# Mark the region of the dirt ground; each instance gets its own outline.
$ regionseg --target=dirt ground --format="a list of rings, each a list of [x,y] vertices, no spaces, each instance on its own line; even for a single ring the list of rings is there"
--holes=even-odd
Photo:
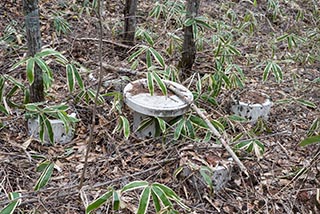
[[[14,109],[11,115],[0,114],[0,121],[3,125],[0,129],[0,209],[8,203],[7,193],[16,191],[22,193],[22,202],[15,213],[84,213],[85,203],[90,202],[105,192],[110,185],[117,189],[134,180],[143,180],[162,183],[172,188],[191,209],[191,213],[320,213],[320,202],[316,198],[316,193],[320,188],[320,143],[304,147],[298,146],[299,142],[304,139],[313,121],[320,118],[320,83],[316,79],[320,77],[319,54],[313,62],[303,63],[299,60],[282,64],[283,82],[277,83],[271,74],[267,82],[262,80],[264,66],[257,66],[269,59],[273,52],[267,47],[270,41],[286,32],[295,32],[303,37],[307,31],[312,29],[319,33],[319,1],[280,1],[281,15],[272,21],[272,13],[267,8],[267,1],[259,1],[256,7],[246,1],[201,1],[200,13],[217,20],[227,20],[226,15],[229,8],[242,19],[247,10],[255,13],[257,21],[254,32],[245,40],[239,38],[237,46],[242,54],[234,60],[243,70],[246,77],[245,89],[259,90],[269,95],[273,102],[268,120],[255,137],[263,143],[265,150],[262,158],[243,151],[236,151],[240,159],[249,171],[250,177],[245,176],[233,162],[230,173],[230,179],[221,190],[212,192],[197,178],[201,184],[197,185],[186,176],[182,178],[174,176],[175,171],[185,163],[189,162],[200,165],[203,161],[214,166],[218,163],[223,164],[230,156],[224,149],[212,147],[213,138],[208,142],[196,142],[188,138],[184,138],[174,141],[160,138],[140,140],[132,133],[127,141],[121,133],[113,133],[119,114],[111,109],[113,100],[107,99],[104,105],[98,106],[93,144],[88,160],[88,166],[83,188],[79,191],[78,187],[83,167],[92,115],[92,106],[73,103],[73,97],[68,93],[64,69],[53,63],[55,82],[47,97],[49,103],[67,102],[80,118],[73,141],[65,145],[46,146],[34,139],[27,148],[22,147],[29,139],[23,110]],[[77,1],[55,0],[53,1],[40,1],[41,27],[43,46],[56,48],[69,58],[77,61],[92,71],[93,79],[85,74],[85,84],[96,88],[98,80],[98,30],[97,19],[94,13],[78,15],[72,8],[73,4],[82,5]],[[112,0],[104,4],[103,17],[104,36],[103,51],[103,63],[116,68],[131,68],[127,58],[132,51],[121,44],[121,29],[123,2]],[[10,75],[27,84],[25,72],[22,67],[9,72],[12,65],[26,53],[26,42],[22,35],[22,40],[11,46],[0,43],[0,73]],[[17,35],[23,32],[24,18],[20,1],[6,0],[0,2],[0,37],[4,37],[4,30],[9,23],[16,22]],[[34,155],[42,155],[57,164],[49,184],[37,192],[32,189],[41,174],[35,170],[41,160],[30,157]],[[217,99],[218,105],[199,102],[199,107],[203,108],[212,119],[229,114],[224,104],[230,95],[230,89],[223,88]],[[212,72],[214,56],[208,46],[199,52],[193,70],[201,75]],[[50,15],[52,10],[63,10],[73,32],[56,36]],[[124,200],[126,207],[120,211],[112,211],[110,203],[99,209],[96,213],[131,213],[138,205],[139,192],[125,195]],[[145,66],[140,64],[137,69],[138,73],[132,74],[104,68],[104,81],[118,79],[126,76],[132,81],[145,76]],[[143,1],[138,6],[138,24],[150,21],[147,15],[152,7],[152,1]],[[228,136],[233,137],[242,132],[246,133],[255,127],[249,123],[237,123],[234,130],[226,129]],[[276,53],[279,60],[288,57],[286,45],[276,43]],[[176,65],[179,58],[178,52],[165,62],[169,65]],[[132,111],[123,104],[123,114],[132,122]],[[304,18],[299,21],[294,20],[297,9],[305,11]],[[317,108],[312,108],[295,101],[301,99],[313,102]],[[320,40],[316,40],[313,47],[318,47],[318,55],[320,48]],[[305,54],[310,50],[306,47],[302,47],[300,51]],[[205,31],[209,38],[216,31]],[[113,88],[103,88],[103,92],[110,92]],[[180,213],[189,213],[176,206]],[[280,103],[285,99],[291,99],[292,102]],[[159,34],[164,33],[159,25]],[[154,213],[151,207],[148,213]],[[314,13],[317,7],[318,15]],[[304,168],[302,173],[297,173]]]

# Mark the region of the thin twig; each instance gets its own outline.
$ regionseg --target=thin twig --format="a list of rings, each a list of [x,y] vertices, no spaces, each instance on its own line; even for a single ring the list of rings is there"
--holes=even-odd
[[[97,14],[100,31],[99,32],[99,63],[100,61],[99,68],[99,78],[97,90],[95,95],[93,111],[92,116],[92,122],[91,124],[89,138],[86,150],[84,166],[81,176],[80,180],[79,189],[81,189],[82,188],[85,175],[88,164],[88,158],[90,150],[92,145],[93,139],[93,135],[95,124],[95,120],[97,109],[97,102],[100,91],[102,84],[102,74],[103,76],[102,69],[102,48],[103,40],[102,42],[103,31],[101,13],[101,0],[98,0],[97,10],[98,10]]]

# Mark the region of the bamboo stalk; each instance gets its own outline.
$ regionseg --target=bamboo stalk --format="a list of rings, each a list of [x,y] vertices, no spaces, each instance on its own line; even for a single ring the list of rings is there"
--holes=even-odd
[[[190,105],[190,106],[205,122],[208,126],[210,130],[218,139],[224,147],[232,157],[241,170],[248,176],[249,176],[248,170],[246,168],[235,153],[233,151],[229,145],[228,140],[229,139],[225,139],[217,130],[207,118],[201,110],[192,102]],[[177,95],[177,96],[185,102],[188,103],[190,103],[190,101],[178,90],[173,86],[168,84],[167,83],[167,88]]]

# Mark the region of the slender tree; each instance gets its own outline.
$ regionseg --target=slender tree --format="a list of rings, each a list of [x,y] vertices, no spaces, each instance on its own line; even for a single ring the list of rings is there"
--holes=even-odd
[[[124,12],[124,38],[123,36],[124,42],[125,44],[132,45],[134,44],[134,39],[136,28],[136,19],[137,1],[139,0],[126,0]]]
[[[39,17],[38,0],[23,0],[23,8],[25,16],[25,20],[26,34],[28,49],[28,56],[33,56],[40,51],[41,47],[41,39],[40,28]],[[44,101],[44,91],[43,78],[42,71],[35,62],[34,73],[34,82],[30,86],[30,102],[40,102]]]
[[[192,25],[190,26],[185,26],[184,29],[184,38],[183,45],[182,58],[179,66],[181,70],[180,75],[181,79],[184,79],[190,75],[190,70],[191,70],[195,60],[196,50],[193,31],[193,27]],[[199,15],[198,14],[199,7],[200,3],[200,0],[187,0],[187,8],[186,19],[193,18],[194,18]]]

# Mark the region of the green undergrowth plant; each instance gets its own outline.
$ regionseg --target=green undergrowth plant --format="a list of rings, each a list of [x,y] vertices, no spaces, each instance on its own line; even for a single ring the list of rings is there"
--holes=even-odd
[[[166,97],[168,92],[162,79],[178,81],[177,74],[179,65],[167,65],[167,61],[177,53],[181,55],[181,49],[183,38],[181,34],[184,26],[192,26],[195,39],[198,51],[203,51],[209,47],[213,47],[211,52],[215,58],[213,62],[214,66],[214,72],[202,75],[196,75],[197,79],[195,89],[192,91],[196,102],[203,102],[214,106],[218,105],[216,99],[223,89],[229,90],[243,87],[245,78],[243,70],[238,64],[233,61],[242,54],[238,48],[230,26],[222,22],[216,22],[206,16],[198,16],[194,18],[185,19],[185,7],[180,5],[168,3],[171,1],[165,1],[163,2],[156,2],[149,14],[150,18],[155,18],[153,21],[156,26],[162,25],[170,31],[160,35],[158,30],[151,26],[141,25],[137,28],[136,37],[140,43],[132,54],[128,57],[128,61],[132,63],[131,69],[136,69],[142,61],[147,68],[147,73],[146,77],[150,94],[154,94],[155,87],[158,87]],[[202,135],[205,141],[211,140],[211,133],[203,120],[192,113],[185,116],[176,118],[168,122],[159,123],[158,118],[149,117],[142,121],[138,129],[139,130],[146,128],[149,124],[155,123],[157,128],[156,133],[165,133],[169,127],[175,127],[174,136],[174,141],[183,136],[193,139],[199,140],[198,134]],[[211,120],[215,127],[222,132],[226,129],[219,120]],[[217,31],[212,38],[206,38],[204,33],[213,30]],[[183,22],[177,22],[173,24],[169,21],[173,17],[179,17]],[[245,20],[254,22],[253,18],[249,17]],[[167,37],[164,41],[163,36]]]
[[[317,108],[316,104],[310,101],[300,98],[290,97],[291,98],[282,99],[275,102],[275,104],[284,105],[289,105],[295,103],[300,105],[303,106],[310,108],[315,109]]]
[[[174,209],[173,202],[177,203],[180,207],[186,211],[191,211],[182,201],[182,200],[172,189],[165,185],[156,182],[154,183],[150,183],[146,181],[134,181],[129,183],[119,190],[117,190],[112,187],[110,187],[108,191],[92,202],[86,206],[86,214],[90,214],[93,211],[97,209],[106,203],[112,203],[112,210],[118,211],[122,209],[124,205],[122,202],[122,196],[129,192],[140,190],[142,190],[139,199],[139,204],[136,213],[139,214],[145,214],[150,208],[149,204],[152,202],[156,213],[171,214],[180,213]]]
[[[167,125],[166,121],[161,118],[157,117],[156,117],[151,116],[147,117],[141,121],[138,127],[135,131],[138,132],[142,131],[148,127],[152,124],[155,124],[155,137],[161,136],[160,135],[161,133],[165,135],[167,131]]]
[[[91,1],[89,0],[86,0],[82,1],[73,1],[71,5],[71,9],[77,13],[78,13],[79,18],[80,17],[84,14],[88,16],[92,14],[92,12],[96,10],[97,8],[98,3],[96,2],[99,0],[95,0]]]
[[[10,201],[10,203],[4,207],[4,208],[0,210],[0,214],[9,214],[14,213],[14,212],[19,205],[20,205],[22,200],[21,199],[22,194],[18,192],[11,192],[8,194],[8,198]]]
[[[156,19],[157,20],[163,20],[165,24],[164,26],[167,27],[167,25],[175,24],[174,25],[182,28],[183,24],[183,17],[185,13],[185,5],[184,1],[180,0],[174,0],[176,1],[170,0],[166,0],[164,1],[156,1],[155,3],[149,12],[149,16]]]
[[[50,18],[52,19],[54,28],[56,33],[59,37],[61,34],[66,34],[71,32],[71,27],[67,20],[63,17],[64,14],[62,12],[58,11],[51,11],[52,14]]]
[[[312,123],[307,133],[307,137],[300,142],[299,145],[301,146],[305,146],[317,143],[320,143],[320,117],[317,117]]]
[[[79,121],[79,120],[72,115],[69,115],[67,112],[69,108],[69,106],[63,103],[61,104],[51,106],[47,106],[42,103],[29,103],[25,105],[26,112],[25,117],[28,119],[37,119],[39,124],[39,136],[41,141],[44,142],[45,140],[45,134],[47,133],[51,144],[54,144],[54,134],[50,120],[51,118],[55,118],[59,119],[63,122],[66,133],[68,133],[70,129],[74,129],[74,124]]]
[[[54,163],[54,162],[48,160],[44,160],[37,166],[36,170],[37,172],[41,172],[41,174],[36,183],[34,187],[34,190],[37,191],[41,189],[42,188],[47,185],[50,180],[51,179],[55,164]]]
[[[74,127],[74,123],[78,121],[75,117],[71,116],[67,113],[69,110],[69,106],[64,103],[55,105],[48,105],[48,103],[29,103],[29,90],[22,83],[7,75],[3,75],[0,79],[1,98],[0,107],[0,111],[9,114],[12,108],[18,107],[26,110],[26,119],[36,118],[38,119],[39,127],[39,134],[41,141],[44,141],[45,132],[47,133],[50,142],[53,143],[54,135],[50,121],[50,119],[60,119],[63,123],[67,132]],[[51,49],[45,49],[38,53],[37,53],[32,57],[28,57],[24,58],[12,66],[11,71],[23,65],[25,65],[27,79],[29,84],[33,84],[34,78],[34,73],[35,65],[39,66],[43,73],[43,81],[45,92],[48,92],[54,81],[54,76],[49,64],[53,61],[62,66],[65,67],[68,90],[70,94],[74,93],[76,88],[78,88],[77,93],[75,97],[79,99],[83,98],[89,103],[89,99],[94,100],[94,90],[85,87],[80,72],[79,72],[82,66],[79,63],[67,60],[61,52]],[[19,103],[12,101],[14,96],[20,92],[24,96],[24,101]],[[99,102],[102,103],[104,100],[100,96]],[[4,86],[8,85],[8,89]]]
[[[11,51],[17,49],[22,43],[25,38],[24,37],[22,32],[19,32],[22,30],[19,30],[18,26],[19,26],[17,22],[14,20],[13,20],[8,24],[6,25],[1,35],[0,40],[0,47],[4,50]]]

